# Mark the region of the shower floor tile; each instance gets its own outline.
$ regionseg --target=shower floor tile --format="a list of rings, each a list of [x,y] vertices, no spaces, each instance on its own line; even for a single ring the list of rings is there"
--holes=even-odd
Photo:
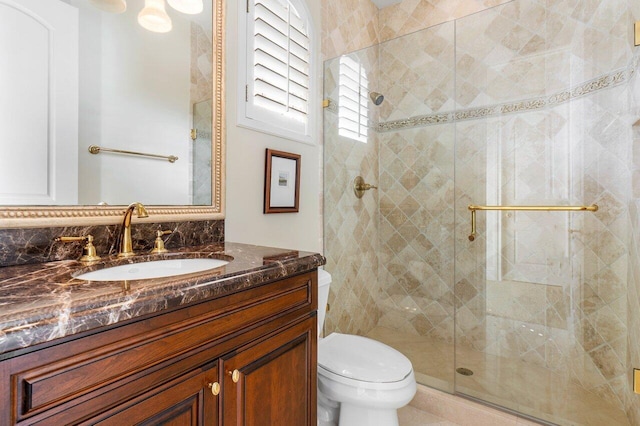
[[[630,424],[622,410],[608,403],[597,395],[582,388],[557,372],[526,363],[520,360],[494,356],[465,348],[458,348],[455,358],[467,368],[475,373],[470,376],[455,374],[453,345],[425,337],[411,335],[383,327],[376,327],[367,336],[392,346],[406,355],[412,362],[418,382],[449,393],[453,393],[455,379],[455,391],[526,415],[561,425],[600,426],[629,426]]]

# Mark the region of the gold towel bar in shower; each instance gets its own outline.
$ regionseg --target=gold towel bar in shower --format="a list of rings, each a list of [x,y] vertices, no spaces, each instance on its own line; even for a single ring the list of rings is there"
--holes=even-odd
[[[476,211],[481,210],[487,211],[491,210],[498,211],[587,211],[594,212],[598,211],[598,205],[594,204],[590,206],[491,206],[469,205],[468,208],[471,212],[471,232],[468,238],[470,241],[474,241],[476,236]]]

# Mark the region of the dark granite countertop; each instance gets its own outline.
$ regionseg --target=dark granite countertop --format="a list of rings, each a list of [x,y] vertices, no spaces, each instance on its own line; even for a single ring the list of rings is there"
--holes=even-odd
[[[196,247],[190,247],[160,255],[140,255],[125,259],[109,257],[90,265],[68,260],[0,268],[0,358],[9,356],[8,352],[145,315],[242,290],[277,279],[312,270],[325,263],[325,259],[319,254],[256,246],[228,242]],[[182,258],[205,257],[231,260],[225,266],[207,271],[176,276],[141,280],[96,282],[77,279],[72,276],[107,266],[153,260]]]

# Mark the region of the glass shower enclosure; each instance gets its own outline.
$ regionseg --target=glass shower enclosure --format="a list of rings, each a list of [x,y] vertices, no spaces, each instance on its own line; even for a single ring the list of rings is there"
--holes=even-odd
[[[629,218],[633,129],[630,120],[631,84],[637,76],[638,55],[629,41],[632,21],[627,1],[607,0],[591,10],[568,1],[548,2],[518,0],[324,62],[324,95],[330,102],[324,113],[325,256],[333,281],[326,330],[366,335],[393,346],[411,358],[418,382],[451,393],[456,393],[527,416],[562,425],[630,425],[629,351],[627,295],[631,225]],[[357,198],[351,188],[358,175],[378,187]],[[373,91],[385,96],[378,106],[369,95]],[[540,210],[520,209],[529,206],[551,206]],[[471,218],[470,205],[482,207]]]

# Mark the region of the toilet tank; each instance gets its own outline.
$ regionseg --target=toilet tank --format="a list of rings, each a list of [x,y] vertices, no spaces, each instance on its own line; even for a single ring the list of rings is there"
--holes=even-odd
[[[329,291],[332,278],[330,274],[326,271],[319,269],[318,272],[318,335],[320,338],[323,328],[328,300]]]

